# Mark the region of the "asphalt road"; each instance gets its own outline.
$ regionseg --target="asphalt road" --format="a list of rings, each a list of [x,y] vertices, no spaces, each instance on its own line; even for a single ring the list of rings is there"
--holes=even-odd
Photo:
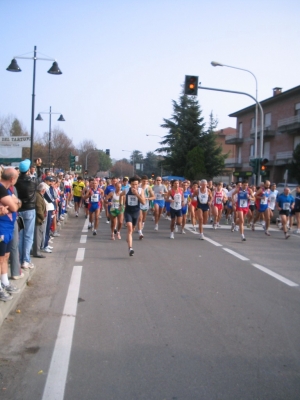
[[[20,298],[21,313],[10,317],[0,330],[1,349],[0,368],[2,386],[1,399],[40,399],[160,400],[219,399],[300,399],[300,313],[299,309],[300,287],[299,236],[294,235],[287,241],[276,228],[267,238],[260,229],[255,232],[246,229],[247,241],[242,243],[238,233],[231,233],[227,226],[217,230],[205,229],[206,240],[200,241],[197,234],[188,229],[186,235],[175,234],[175,240],[169,240],[169,221],[161,220],[159,232],[153,232],[153,223],[148,216],[143,242],[134,234],[134,257],[129,257],[123,228],[121,241],[110,241],[109,226],[102,217],[97,237],[83,229],[85,219],[70,218],[59,240],[55,241],[55,252],[40,263],[30,286]]]

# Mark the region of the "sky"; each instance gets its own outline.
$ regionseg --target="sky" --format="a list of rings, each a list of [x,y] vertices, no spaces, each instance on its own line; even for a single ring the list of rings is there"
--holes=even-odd
[[[178,101],[185,75],[197,75],[202,86],[246,92],[255,97],[255,80],[250,73],[226,67],[211,67],[211,61],[249,70],[256,76],[258,84],[258,100],[270,98],[274,87],[282,87],[284,91],[299,85],[300,54],[299,49],[300,27],[299,21],[300,9],[300,0],[253,0],[249,2],[241,0],[139,0],[59,0],[0,0],[0,30],[1,36],[0,67],[0,118],[10,116],[17,117],[30,133],[33,68],[33,59],[16,59],[23,72],[15,73],[5,71],[14,56],[33,57],[33,48],[37,46],[38,57],[56,59],[63,74],[58,76],[48,74],[52,61],[37,60],[35,96],[35,117],[40,112],[49,112],[49,106],[58,115],[52,115],[52,128],[61,128],[77,147],[85,140],[93,140],[98,149],[109,149],[113,159],[129,158],[132,150],[138,150],[145,154],[159,147],[160,137],[168,132],[160,126],[165,118],[169,119],[173,112],[172,100]],[[208,123],[211,111],[218,120],[218,129],[236,126],[236,120],[228,115],[254,103],[248,96],[202,90],[198,90],[198,98],[204,122]],[[35,122],[35,132],[41,134],[48,131],[49,117],[42,114],[44,122]],[[61,112],[67,122],[55,122]]]

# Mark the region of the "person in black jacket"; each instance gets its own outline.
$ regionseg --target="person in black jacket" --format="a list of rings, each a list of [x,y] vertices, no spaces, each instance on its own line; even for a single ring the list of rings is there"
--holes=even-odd
[[[29,159],[24,159],[26,160],[21,161],[19,165],[20,174],[16,184],[16,188],[18,193],[19,198],[22,202],[22,206],[19,210],[19,215],[24,219],[25,228],[20,231],[19,236],[19,252],[21,267],[25,269],[31,268],[30,269],[34,268],[34,266],[31,262],[30,253],[33,242],[34,237],[34,233],[36,213],[35,209],[36,201],[36,189],[37,183],[31,179],[29,168],[31,163]]]

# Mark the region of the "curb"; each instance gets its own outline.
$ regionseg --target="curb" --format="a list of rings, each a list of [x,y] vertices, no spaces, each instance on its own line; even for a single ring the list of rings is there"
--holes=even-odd
[[[0,301],[0,329],[5,319],[7,318],[11,311],[15,309],[19,301],[21,295],[27,286],[29,281],[30,281],[36,270],[36,265],[35,268],[26,270],[22,269],[22,271],[24,274],[24,278],[22,278],[18,280],[10,280],[14,287],[15,286],[20,289],[20,292],[16,294],[13,294],[13,299],[7,302]],[[65,221],[61,221],[61,225],[59,227],[58,231],[60,231],[63,227],[67,221],[69,215],[65,214]]]

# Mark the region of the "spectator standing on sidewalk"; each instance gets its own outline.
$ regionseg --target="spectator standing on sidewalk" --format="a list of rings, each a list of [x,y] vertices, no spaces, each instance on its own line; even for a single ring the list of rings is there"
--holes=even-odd
[[[36,212],[35,229],[34,233],[33,252],[33,257],[41,258],[45,258],[45,255],[42,255],[40,250],[44,239],[44,235],[46,227],[47,216],[46,205],[44,198],[44,195],[48,186],[43,182],[38,185],[36,197]]]
[[[21,267],[25,269],[31,269],[35,267],[31,262],[30,253],[33,242],[34,235],[35,219],[36,187],[37,185],[35,181],[33,181],[30,175],[30,166],[31,162],[28,158],[19,163],[20,174],[16,184],[16,188],[20,199],[22,201],[22,205],[19,211],[19,215],[23,218],[25,227],[19,233],[19,252]]]
[[[17,215],[17,211],[21,205],[21,201],[9,190],[9,187],[15,185],[18,178],[18,173],[14,168],[10,167],[2,171],[0,182],[0,202],[1,206],[0,223],[0,270],[1,274],[0,295],[0,300],[5,302],[12,299],[11,293],[18,293],[19,289],[9,284],[8,277],[8,261],[13,237],[14,225]]]

